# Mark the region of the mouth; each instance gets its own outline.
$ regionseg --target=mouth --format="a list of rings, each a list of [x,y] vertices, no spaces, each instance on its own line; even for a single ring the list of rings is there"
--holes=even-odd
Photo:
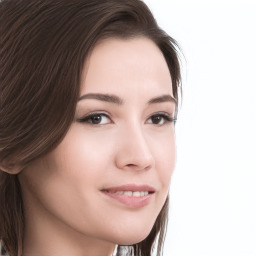
[[[129,184],[121,186],[108,188],[107,188],[100,191],[110,199],[114,199],[117,203],[121,203],[121,204],[131,208],[139,208],[148,205],[152,199],[155,193],[155,189],[153,187],[146,185],[138,185]]]
[[[103,192],[110,193],[124,195],[134,197],[142,197],[147,195],[151,192],[147,191],[110,191],[106,190]]]

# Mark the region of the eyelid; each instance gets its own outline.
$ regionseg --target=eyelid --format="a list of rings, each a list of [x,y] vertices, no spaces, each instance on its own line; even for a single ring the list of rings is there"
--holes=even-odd
[[[86,123],[86,119],[87,120],[91,117],[95,115],[101,115],[106,117],[111,121],[110,124],[112,121],[112,120],[109,114],[104,111],[92,111],[94,112],[90,112],[82,117],[77,119],[77,121],[83,123],[83,122]],[[87,122],[87,124],[92,125],[100,125],[98,126],[103,125],[105,124],[94,124]]]
[[[172,116],[174,115],[167,112],[159,111],[161,112],[156,112],[150,115],[146,120],[146,122],[151,118],[154,116],[160,116],[165,119],[165,120],[164,124],[159,125],[157,124],[154,125],[162,126],[168,123],[174,123],[174,125],[177,120],[175,117]],[[149,123],[152,124],[154,123]]]
[[[151,114],[150,115],[147,119],[149,119],[151,117],[156,115],[160,115],[168,117],[174,121],[176,121],[176,118],[173,113],[169,113],[164,111],[158,111],[160,112],[156,112]]]

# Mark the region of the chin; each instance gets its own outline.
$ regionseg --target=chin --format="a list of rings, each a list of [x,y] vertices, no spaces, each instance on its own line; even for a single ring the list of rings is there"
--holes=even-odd
[[[124,245],[126,246],[136,244],[141,242],[146,239],[149,234],[147,234],[147,235],[139,237],[133,237],[129,239],[128,239],[121,244],[119,245]]]
[[[131,245],[136,244],[142,241],[147,238],[150,233],[152,226],[151,228],[147,227],[142,230],[134,228],[130,228],[129,230],[124,231],[116,237],[114,239],[116,242],[116,244],[123,245]]]
[[[139,243],[145,239],[146,239],[146,237],[150,234],[145,235],[147,236],[135,237],[134,238],[134,234],[132,237],[126,238],[125,234],[124,237],[121,238],[116,241],[116,245],[117,244],[124,246],[127,246]]]

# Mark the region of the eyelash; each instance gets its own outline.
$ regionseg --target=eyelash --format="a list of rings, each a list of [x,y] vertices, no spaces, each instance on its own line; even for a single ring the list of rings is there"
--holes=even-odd
[[[159,117],[164,119],[164,124],[159,125],[160,124],[155,124],[160,126],[161,126],[167,123],[174,123],[175,125],[176,120],[177,119],[173,118],[168,114],[163,112],[161,112],[151,115],[149,119],[153,117]]]
[[[111,120],[111,119],[107,114],[100,112],[94,112],[96,113],[91,113],[82,118],[78,119],[78,121],[82,123],[86,123],[92,125],[96,125],[100,126],[101,125],[106,125],[104,124],[100,124],[92,123],[91,118],[95,117],[96,116],[103,116]],[[170,115],[164,112],[160,112],[152,115],[146,120],[150,120],[148,119],[155,117],[159,117],[164,119],[164,123],[159,125],[160,124],[154,124],[152,121],[151,125],[152,124],[159,126],[162,126],[166,124],[167,123],[174,123],[175,125],[176,119],[171,117],[170,116]]]
[[[82,123],[87,123],[93,125],[101,125],[99,124],[95,124],[91,122],[90,121],[91,118],[97,116],[103,116],[109,119],[110,120],[111,120],[109,116],[106,114],[101,112],[97,112],[95,113],[91,113],[80,119],[77,120]]]

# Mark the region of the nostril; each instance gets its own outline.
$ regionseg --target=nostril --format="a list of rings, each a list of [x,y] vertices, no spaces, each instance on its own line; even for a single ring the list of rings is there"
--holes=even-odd
[[[149,170],[151,167],[151,165],[149,165],[144,168],[145,170]]]
[[[151,167],[151,165],[145,165],[145,166],[141,164],[128,164],[125,166],[131,169],[138,170],[149,170]]]
[[[137,165],[131,164],[127,164],[128,167],[132,167]]]

